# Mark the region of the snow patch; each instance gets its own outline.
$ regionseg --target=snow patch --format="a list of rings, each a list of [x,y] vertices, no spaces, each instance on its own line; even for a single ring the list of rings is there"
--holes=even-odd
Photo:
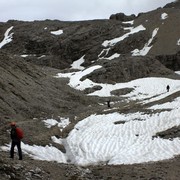
[[[24,57],[33,56],[34,56],[35,58],[36,54],[23,54],[19,56],[26,58]]]
[[[180,75],[180,71],[175,71],[175,73]]]
[[[82,62],[83,64],[85,60],[84,57],[85,56],[84,54],[81,58],[75,61],[71,64],[71,69],[77,69],[81,70],[85,69],[82,65],[81,67]]]
[[[63,30],[58,30],[56,31],[51,31],[51,34],[56,35],[61,35],[63,32]]]
[[[83,90],[87,88],[92,87],[97,84],[95,82],[94,84],[91,80],[87,79],[83,81],[80,80],[82,77],[88,74],[89,74],[97,69],[101,68],[103,66],[97,65],[95,66],[93,66],[86,69],[82,71],[70,73],[58,73],[55,77],[59,78],[61,77],[66,78],[70,78],[68,85],[71,87],[72,87],[79,90]]]
[[[180,46],[180,38],[177,42],[177,45]]]
[[[24,54],[19,56],[23,57],[25,57],[23,58],[30,56],[28,55]]]
[[[60,150],[55,147],[46,145],[45,147],[43,146],[39,146],[35,145],[31,146],[32,145],[25,144],[22,142],[21,141],[21,146],[23,153],[27,154],[34,159],[38,160],[53,161],[60,163],[67,163],[66,156]],[[2,146],[1,145],[0,150],[5,151],[9,151],[10,147],[10,144],[6,144],[5,146]]]
[[[140,50],[136,49],[132,51],[131,50],[132,56],[143,56],[147,55],[147,54],[150,50],[152,47],[153,46],[149,46],[152,42],[154,37],[155,37],[159,29],[160,28],[155,28],[157,29],[153,29],[155,30],[153,31],[151,39],[149,39],[148,43],[146,43],[144,47],[142,47],[144,48]]]
[[[134,20],[130,21],[122,22],[124,24],[129,24],[133,25],[134,24]]]
[[[168,18],[168,14],[166,13],[162,13],[161,15],[161,19],[164,20]]]
[[[104,47],[113,46],[117,43],[124,40],[125,38],[129,37],[129,35],[137,33],[146,29],[145,28],[143,25],[139,25],[138,27],[132,28],[130,32],[127,33],[120,37],[112,39],[113,40],[105,40],[102,44]]]
[[[61,131],[67,126],[70,124],[69,118],[61,118],[61,116],[59,120],[50,119],[44,120],[43,121],[45,124],[47,128],[51,128],[52,126],[56,126],[57,125],[60,129]]]
[[[111,60],[115,58],[117,58],[121,55],[117,53],[113,54],[113,55],[109,57],[105,57],[105,59]]]
[[[9,33],[13,28],[13,26],[11,26],[11,27],[7,29],[4,35],[4,39],[3,39],[1,43],[0,41],[0,49],[5,45],[11,42],[13,37],[13,34],[15,33],[10,33],[9,35]]]
[[[56,136],[52,136],[51,138],[53,142],[58,143],[56,144],[61,144],[62,146],[63,142],[63,139],[55,137]]]
[[[46,57],[46,55],[41,55],[41,56],[37,58],[40,59]]]

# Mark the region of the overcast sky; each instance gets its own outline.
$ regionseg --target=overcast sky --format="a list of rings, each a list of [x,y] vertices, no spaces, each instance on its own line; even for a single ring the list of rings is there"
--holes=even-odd
[[[55,19],[69,21],[81,20],[104,19],[108,19],[111,14],[122,12],[128,15],[133,14],[137,14],[141,12],[146,12],[163,6],[170,2],[172,2],[175,0],[0,0],[0,22],[4,22],[11,19],[18,20],[26,20],[31,21],[36,20]]]

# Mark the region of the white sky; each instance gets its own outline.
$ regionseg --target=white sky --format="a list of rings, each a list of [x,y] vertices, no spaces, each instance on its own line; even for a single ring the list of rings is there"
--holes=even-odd
[[[108,19],[110,15],[116,13],[123,12],[128,15],[133,14],[137,14],[141,12],[146,12],[163,6],[170,2],[172,2],[175,0],[90,0],[92,1],[86,0],[29,0],[0,0],[0,23],[11,19],[20,20],[30,20],[28,21],[37,20],[53,19],[64,20],[68,20],[73,21],[77,20]]]

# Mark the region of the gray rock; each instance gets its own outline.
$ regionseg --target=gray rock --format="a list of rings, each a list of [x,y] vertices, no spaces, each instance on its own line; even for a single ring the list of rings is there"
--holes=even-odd
[[[130,21],[135,19],[137,17],[133,14],[129,16],[128,16],[123,13],[118,13],[116,14],[112,14],[109,19],[113,20],[126,21]]]

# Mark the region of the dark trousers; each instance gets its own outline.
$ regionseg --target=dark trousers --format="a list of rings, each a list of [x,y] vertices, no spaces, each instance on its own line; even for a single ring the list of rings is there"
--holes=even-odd
[[[21,145],[21,141],[12,141],[11,146],[10,153],[10,157],[13,158],[14,158],[14,147],[17,146],[19,158],[19,160],[22,160],[22,154]]]

